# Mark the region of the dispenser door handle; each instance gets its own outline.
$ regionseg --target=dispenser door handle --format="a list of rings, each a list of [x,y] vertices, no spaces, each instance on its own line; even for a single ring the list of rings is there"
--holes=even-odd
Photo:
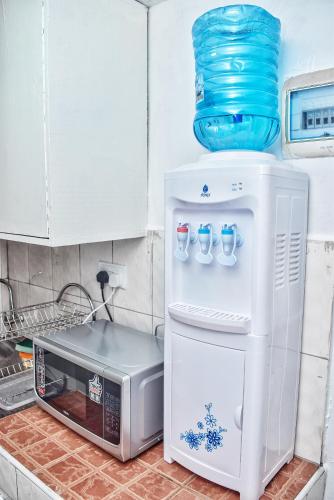
[[[243,418],[243,407],[244,406],[240,405],[235,409],[234,417],[234,421],[236,426],[239,430],[242,430]]]

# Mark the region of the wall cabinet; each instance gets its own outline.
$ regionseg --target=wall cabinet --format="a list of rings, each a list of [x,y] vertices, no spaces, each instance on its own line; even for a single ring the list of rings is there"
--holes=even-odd
[[[0,238],[54,246],[144,236],[145,232],[147,209],[147,8],[134,0],[2,0],[0,7]]]

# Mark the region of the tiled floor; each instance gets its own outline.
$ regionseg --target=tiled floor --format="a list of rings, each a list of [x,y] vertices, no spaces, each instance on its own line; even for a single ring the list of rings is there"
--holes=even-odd
[[[199,477],[175,463],[170,465],[163,461],[162,443],[147,451],[135,459],[124,464],[65,427],[46,413],[35,406],[18,414],[0,420],[0,445],[4,448],[52,489],[66,500],[82,499],[87,500],[115,499],[120,500],[142,499],[153,500],[171,498],[179,500],[191,500],[207,498],[227,500],[238,499],[239,494],[209,482]],[[293,500],[316,470],[317,466],[295,457],[292,462],[284,467],[268,486],[262,499]]]

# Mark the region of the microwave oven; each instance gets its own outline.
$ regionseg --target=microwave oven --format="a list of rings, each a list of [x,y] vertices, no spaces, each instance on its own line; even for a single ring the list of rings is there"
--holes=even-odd
[[[34,362],[35,380],[34,385],[37,404],[69,427],[122,461],[132,458],[162,439],[163,419],[163,342],[161,338],[104,320],[99,320],[94,322],[34,338]]]

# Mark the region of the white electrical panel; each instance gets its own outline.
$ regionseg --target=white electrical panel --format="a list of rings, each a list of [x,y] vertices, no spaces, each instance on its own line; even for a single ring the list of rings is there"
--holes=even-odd
[[[302,158],[309,157],[330,156],[334,155],[334,69],[329,69],[301,75],[288,79],[283,87],[283,96],[282,111],[283,115],[282,124],[282,144],[284,155],[288,158]]]

